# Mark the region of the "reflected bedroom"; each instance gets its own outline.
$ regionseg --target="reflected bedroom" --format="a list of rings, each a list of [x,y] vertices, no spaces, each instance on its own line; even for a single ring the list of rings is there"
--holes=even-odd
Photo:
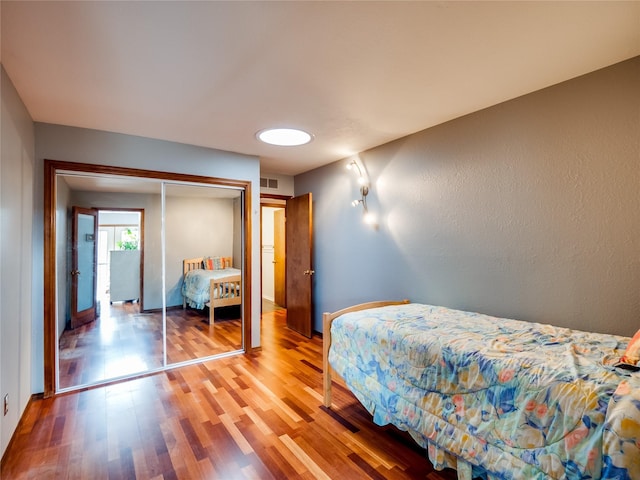
[[[58,391],[66,391],[156,371],[172,366],[243,352],[242,315],[243,189],[229,187],[161,181],[154,179],[68,173],[56,175],[56,257],[57,289],[56,316]]]

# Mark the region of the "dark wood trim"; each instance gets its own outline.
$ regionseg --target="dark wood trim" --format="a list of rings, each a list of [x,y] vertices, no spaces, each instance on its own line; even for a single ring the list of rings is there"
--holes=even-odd
[[[57,174],[63,174],[69,172],[81,172],[90,174],[148,178],[160,180],[239,188],[244,190],[244,228],[245,232],[244,243],[244,300],[243,335],[245,352],[250,353],[252,349],[251,340],[251,295],[252,287],[251,274],[252,270],[251,239],[251,181],[235,180],[217,177],[207,177],[189,174],[100,165],[45,159],[44,164],[44,310],[44,398],[55,395],[57,367],[56,356],[56,261],[56,226],[55,222],[57,201],[55,183]]]
[[[44,165],[44,247],[44,340],[44,397],[47,398],[55,394],[55,380],[57,371],[56,356],[56,297],[55,293],[56,289],[55,266],[56,253],[55,224],[56,213],[55,208],[57,200],[55,184],[56,167],[54,163],[45,160]]]
[[[209,177],[171,172],[166,172],[122,167],[88,164],[45,159],[45,163],[49,162],[57,173],[74,172],[81,172],[93,174],[113,175],[138,178],[150,178],[160,180],[174,181],[190,183],[195,183],[244,188],[248,185],[250,185],[250,181],[235,180],[217,177]]]
[[[261,193],[260,195],[261,201],[261,205],[270,206],[261,200],[264,199],[270,199],[285,200],[289,199],[293,197],[292,195],[283,195],[275,194]]]

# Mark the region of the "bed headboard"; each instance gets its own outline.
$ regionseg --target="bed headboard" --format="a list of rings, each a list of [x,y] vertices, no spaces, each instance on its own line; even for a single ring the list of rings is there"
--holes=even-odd
[[[197,269],[202,269],[203,267],[203,257],[195,257],[197,258],[193,258],[185,259],[183,261],[183,273],[187,273],[189,271]]]
[[[194,257],[196,258],[183,259],[183,274],[185,274],[189,271],[196,269],[203,269],[204,267],[203,262],[206,257]],[[233,262],[232,257],[220,257],[221,263],[222,268],[229,268],[233,267]]]

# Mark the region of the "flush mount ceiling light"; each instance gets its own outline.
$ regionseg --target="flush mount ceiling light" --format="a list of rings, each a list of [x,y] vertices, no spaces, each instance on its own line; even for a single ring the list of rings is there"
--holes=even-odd
[[[297,146],[309,143],[313,139],[312,135],[302,130],[289,128],[275,128],[273,129],[268,129],[262,130],[256,134],[258,139],[266,143],[278,146]]]

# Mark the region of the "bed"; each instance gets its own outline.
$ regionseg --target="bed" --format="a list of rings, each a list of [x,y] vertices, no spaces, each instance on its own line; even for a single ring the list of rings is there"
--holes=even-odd
[[[214,313],[216,308],[242,304],[242,292],[241,271],[233,266],[232,257],[197,257],[183,260],[183,281],[181,290],[183,297],[183,308],[190,307],[197,309],[209,308],[209,323],[214,324]]]
[[[324,404],[331,408],[332,378],[343,382],[372,415],[377,425],[392,424],[411,435],[426,451],[436,470],[448,467],[457,469],[459,479],[640,479],[640,373],[616,366],[635,344],[637,361],[637,338],[591,333],[402,301],[367,303],[324,315]]]

